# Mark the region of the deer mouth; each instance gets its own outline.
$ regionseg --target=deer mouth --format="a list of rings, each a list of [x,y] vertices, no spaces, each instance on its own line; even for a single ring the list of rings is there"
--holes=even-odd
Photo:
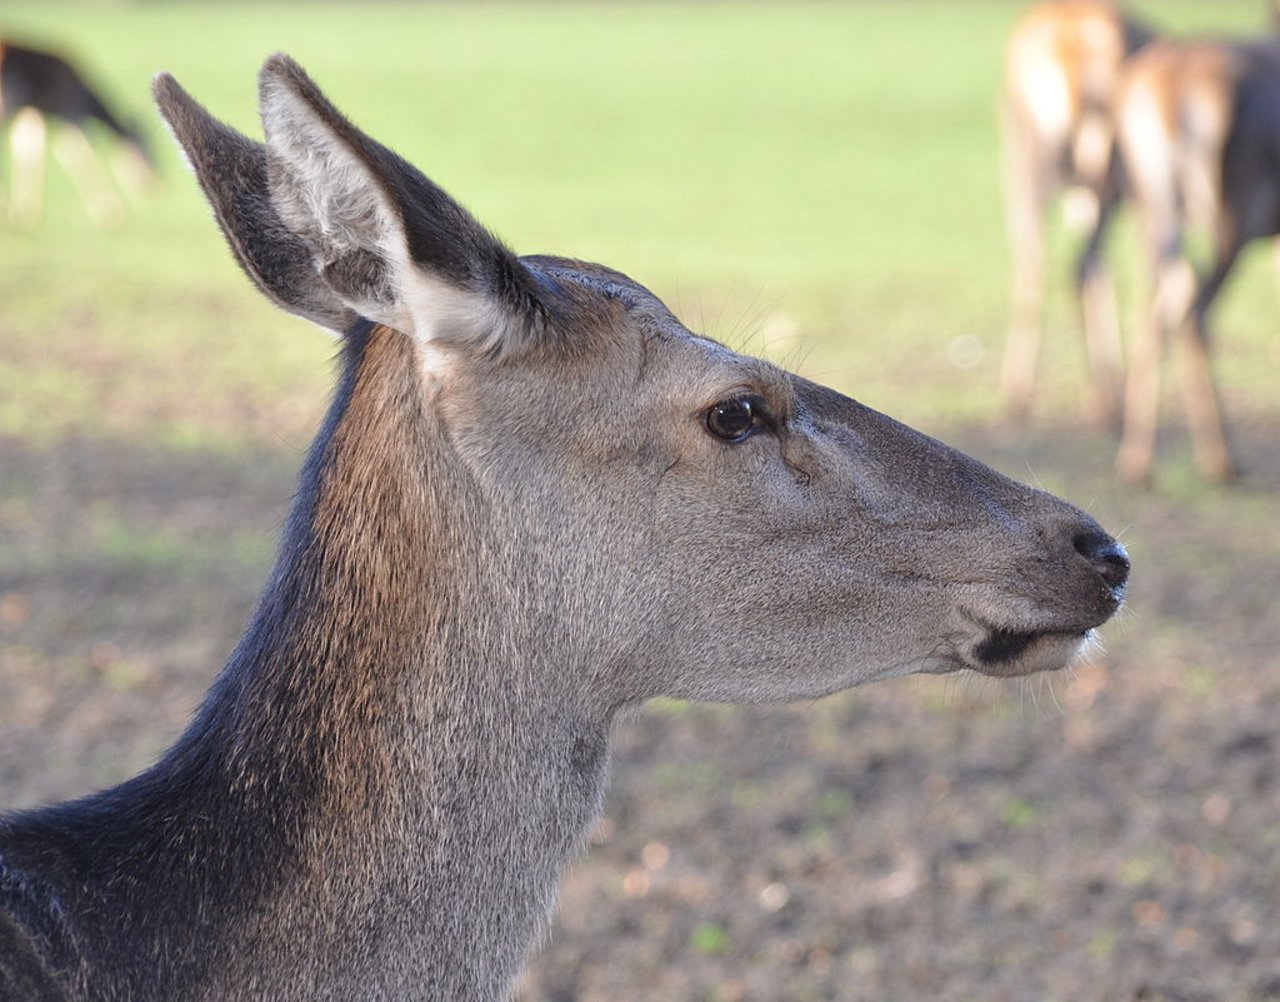
[[[1001,677],[1021,675],[1044,671],[1060,670],[1073,662],[1079,654],[1096,642],[1094,630],[1059,632],[1060,631],[1022,632],[995,629],[973,649],[975,663],[971,666],[983,674]]]
[[[971,628],[956,649],[956,660],[964,666],[989,676],[1010,677],[1065,668],[1096,642],[1096,631],[1093,627],[1079,628],[1009,629],[967,617]]]

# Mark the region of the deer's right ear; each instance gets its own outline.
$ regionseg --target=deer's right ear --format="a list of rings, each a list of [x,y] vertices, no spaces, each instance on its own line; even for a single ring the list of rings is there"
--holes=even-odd
[[[350,328],[359,316],[316,274],[310,246],[285,225],[272,204],[268,180],[266,147],[248,138],[214,118],[168,74],[158,74],[153,83],[153,92],[160,112],[191,166],[235,257],[250,279],[277,305],[340,335]]]
[[[168,75],[157,76],[153,89],[161,112],[188,158],[239,263],[258,287],[280,306],[335,331],[345,332],[360,316],[392,327],[423,343],[467,348],[495,358],[539,339],[560,292],[553,279],[534,273],[444,192],[404,160],[348,123],[293,60],[278,54],[267,61],[260,75],[261,110],[267,144],[256,143],[213,118]]]
[[[404,332],[423,344],[463,348],[498,357],[534,339],[544,329],[558,287],[549,279],[535,274],[441,189],[403,159],[353,126],[328,100],[295,62],[279,53],[267,60],[260,74],[260,101],[268,154],[268,174],[273,206],[285,224],[311,248],[313,263],[328,286],[356,313]]]

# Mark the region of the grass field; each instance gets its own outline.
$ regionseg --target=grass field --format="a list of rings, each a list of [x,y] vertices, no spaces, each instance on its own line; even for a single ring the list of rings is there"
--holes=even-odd
[[[527,989],[527,998],[1249,999],[1279,997],[1280,740],[1270,711],[1280,690],[1280,315],[1271,261],[1260,247],[1246,256],[1216,316],[1219,371],[1248,478],[1229,492],[1204,487],[1193,474],[1172,393],[1156,493],[1121,490],[1108,477],[1112,443],[1082,422],[1083,358],[1066,290],[1066,241],[1059,237],[1041,401],[1033,424],[1015,430],[992,423],[1007,293],[994,108],[1001,46],[1019,4],[954,0],[805,3],[58,5],[9,1],[3,30],[70,51],[148,131],[162,180],[117,229],[95,230],[63,172],[50,168],[44,221],[29,232],[0,227],[0,804],[18,806],[115,781],[146,763],[170,740],[237,635],[269,560],[295,469],[329,393],[333,341],[269,306],[234,267],[199,194],[149,109],[148,77],[165,68],[221,117],[254,135],[256,67],[275,49],[297,57],[346,113],[442,183],[520,252],[564,253],[611,264],[655,289],[691,327],[778,360],[1089,506],[1130,545],[1136,565],[1130,616],[1110,630],[1111,657],[1070,679],[1003,688],[933,680],[903,682],[795,711],[656,706],[620,734],[618,779],[599,847],[567,884],[565,917]],[[1250,30],[1264,20],[1261,1],[1138,5],[1171,29]],[[1113,241],[1128,314],[1141,286],[1129,220]]]
[[[168,69],[230,123],[256,131],[254,74],[265,52],[287,48],[366,127],[430,172],[519,250],[569,253],[610,263],[648,283],[676,304],[692,325],[790,357],[876,405],[939,421],[988,417],[1006,297],[993,110],[1001,41],[1018,8],[1008,3],[890,2],[846,5],[360,5],[74,6],[7,3],[4,20],[14,35],[59,40],[146,126],[166,171],[159,191],[118,231],[93,231],[61,170],[51,170],[48,220],[34,233],[4,232],[0,247],[6,350],[0,364],[0,432],[51,437],[79,429],[189,441],[271,435],[267,422],[246,429],[241,410],[218,405],[235,396],[272,411],[291,392],[310,402],[327,380],[327,346],[256,299],[207,225],[207,212],[149,108],[147,82],[156,69]],[[1244,409],[1252,387],[1265,401],[1274,301],[1267,264],[1253,256],[1220,318],[1231,335],[1223,373]],[[1074,407],[1079,388],[1078,347],[1065,309],[1052,338],[1050,407]],[[1162,21],[1244,27],[1252,21],[1253,4],[1161,4]],[[957,337],[975,337],[983,350],[958,371],[946,351]],[[86,372],[86,351],[112,370],[109,387]],[[936,381],[940,393],[900,393]]]

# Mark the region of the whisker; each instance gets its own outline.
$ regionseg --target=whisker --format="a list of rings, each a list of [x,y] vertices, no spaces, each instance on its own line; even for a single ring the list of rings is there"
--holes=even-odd
[[[1066,712],[1062,705],[1059,701],[1056,692],[1056,679],[1050,679],[1047,683],[1049,693],[1052,701],[1061,717],[1066,717]]]

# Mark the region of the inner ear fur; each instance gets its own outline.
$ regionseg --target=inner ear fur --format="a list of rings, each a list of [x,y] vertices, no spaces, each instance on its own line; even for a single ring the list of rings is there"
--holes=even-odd
[[[192,167],[238,263],[261,290],[279,306],[335,332],[345,332],[361,317],[391,325],[418,340],[442,342],[498,356],[542,339],[558,303],[559,284],[525,265],[446,193],[399,156],[358,130],[334,107],[298,65],[282,54],[266,61],[259,78],[266,144],[255,142],[211,116],[167,74],[157,76],[153,88],[159,110]]]
[[[268,59],[260,75],[260,100],[268,151],[268,176],[273,207],[289,229],[312,249],[312,260],[325,282],[343,301],[366,317],[392,325],[420,339],[460,343],[498,353],[523,342],[546,326],[548,287],[454,200],[404,159],[357,129],[334,107],[298,65],[283,54]]]

